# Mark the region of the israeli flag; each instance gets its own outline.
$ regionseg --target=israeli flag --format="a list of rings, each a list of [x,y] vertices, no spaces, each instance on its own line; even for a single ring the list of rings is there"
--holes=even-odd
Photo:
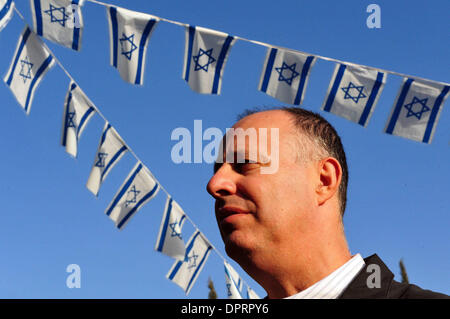
[[[27,26],[26,26],[21,35],[18,42],[15,53],[8,71],[3,80],[11,90],[19,103],[24,109],[27,115],[29,114],[31,107],[35,91],[48,70],[52,68],[55,61],[44,45],[41,39]]]
[[[107,6],[107,15],[109,24],[110,38],[110,62],[113,67],[117,68],[123,80],[133,84],[143,85],[146,52],[149,39],[156,25],[159,21],[158,17],[121,8],[112,6]]]
[[[113,127],[108,123],[105,124],[101,137],[94,161],[86,186],[97,197],[101,185],[111,170],[121,159],[128,149],[125,143]]]
[[[184,290],[186,295],[188,295],[196,280],[205,264],[206,261],[211,251],[212,247],[208,241],[201,232],[197,230],[190,238],[186,246],[186,252],[184,261],[179,260],[174,263],[166,277],[178,285]]]
[[[337,64],[334,71],[322,109],[325,111],[330,112],[366,127],[373,112],[380,96],[386,80],[386,74],[376,70],[363,67],[343,64]]]
[[[161,223],[159,232],[155,248],[155,250],[177,259],[183,260],[185,256],[185,244],[182,235],[182,228],[186,219],[186,215],[178,204],[168,195],[165,208]]]
[[[234,37],[224,33],[200,27],[192,26],[186,27],[186,35],[183,78],[187,81],[191,89],[199,93],[210,94],[220,94],[222,82],[222,75],[228,56],[230,50],[235,41]]]
[[[81,50],[81,42],[83,27],[83,21],[81,7],[84,1],[82,0],[30,0],[30,5],[32,13],[34,28],[37,34],[57,43],[77,51]]]
[[[87,124],[97,110],[93,104],[79,87],[79,86],[71,80],[66,96],[64,108],[62,126],[61,145],[65,147],[67,153],[77,158],[78,142]]]
[[[11,19],[13,15],[14,11],[14,2],[11,0],[0,0],[0,31],[6,26]]]
[[[148,170],[142,163],[138,162],[132,170],[109,205],[105,212],[115,223],[117,228],[122,229],[134,214],[143,206],[156,195],[159,189],[159,184],[154,179]]]
[[[259,86],[259,90],[285,103],[297,105],[301,105],[302,103],[309,77],[310,71],[316,60],[315,56],[311,56],[297,52],[274,48],[268,48],[266,56],[263,71],[261,75]]]
[[[442,84],[408,78],[404,78],[403,82],[388,120],[384,131],[389,134],[400,136],[424,143],[431,143],[442,108],[445,100],[448,96],[450,86]]]
[[[242,299],[241,293],[240,292],[242,289],[243,283],[239,275],[230,264],[225,261],[224,260],[225,277],[226,281],[227,293],[228,299]]]
[[[261,299],[256,293],[254,290],[249,287],[247,287],[247,299]]]

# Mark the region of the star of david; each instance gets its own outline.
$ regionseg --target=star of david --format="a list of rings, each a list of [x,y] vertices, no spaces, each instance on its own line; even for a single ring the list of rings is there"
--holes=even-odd
[[[341,89],[345,94],[344,99],[350,99],[357,103],[358,103],[360,98],[361,99],[368,97],[363,93],[364,86],[356,86],[350,81],[347,87],[342,87]],[[352,89],[356,90],[358,94],[357,95],[352,95],[350,92]]]
[[[300,73],[296,72],[296,63],[294,63],[291,65],[290,66],[283,61],[282,66],[274,69],[279,73],[278,81],[282,81],[286,82],[290,87],[292,83],[292,82],[299,74]],[[290,72],[290,77],[284,75],[287,73],[282,73],[286,70],[288,72]]]
[[[70,15],[67,15],[64,7],[59,7],[61,8],[56,7],[51,4],[49,5],[49,9],[43,12],[50,16],[50,19],[51,23],[55,23],[55,22],[59,23],[62,27],[65,27],[66,20],[68,20],[69,16]],[[58,13],[59,11],[59,19],[58,17],[54,15],[54,12]]]
[[[428,98],[420,99],[415,96],[414,96],[412,101],[408,104],[403,105],[408,111],[406,116],[407,118],[413,116],[414,116],[419,120],[420,120],[423,113],[430,111],[430,108],[426,105]],[[417,104],[421,105],[421,109],[415,112],[414,105]]]
[[[227,289],[228,293],[228,297],[231,296],[232,296],[231,288],[231,284],[226,284]]]
[[[98,155],[98,159],[95,165],[97,167],[101,168],[105,167],[105,161],[108,155],[107,153],[99,152]]]
[[[29,60],[28,56],[26,56],[25,59],[20,61],[21,65],[21,69],[19,74],[23,79],[23,80],[25,84],[27,80],[32,78],[31,73],[33,65]]]
[[[138,48],[135,44],[134,42],[134,38],[135,34],[133,34],[127,37],[123,32],[122,34],[122,38],[119,39],[121,44],[121,54],[125,56],[128,60],[131,60],[133,52]]]
[[[192,56],[195,63],[195,67],[194,70],[196,71],[203,70],[208,73],[208,68],[210,64],[214,63],[216,60],[212,55],[213,48],[212,50],[212,48],[206,51],[200,48],[198,53],[196,56]],[[204,60],[207,59],[207,61]]]
[[[199,256],[195,254],[195,251],[192,251],[192,255],[189,257],[188,258],[188,269],[194,268],[197,267],[196,261]]]
[[[73,127],[71,128],[76,128],[76,126],[74,122],[75,112],[68,112],[67,115],[67,121],[66,125],[68,128]]]
[[[181,233],[177,232],[176,227],[179,223],[180,222],[175,221],[174,223],[170,223],[169,226],[171,229],[172,230],[171,237],[179,237],[179,239],[182,239]]]
[[[128,190],[126,204],[127,208],[130,204],[133,204],[137,202],[137,197],[141,191],[137,190],[134,184],[129,191]]]

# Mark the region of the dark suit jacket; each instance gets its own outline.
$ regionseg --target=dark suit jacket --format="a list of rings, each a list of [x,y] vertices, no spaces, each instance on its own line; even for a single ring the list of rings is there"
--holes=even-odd
[[[428,290],[425,290],[415,285],[402,283],[393,280],[394,276],[393,274],[376,254],[364,259],[366,264],[341,295],[338,299],[450,299],[450,296]],[[371,264],[379,265],[381,278],[379,288],[369,288],[367,284],[368,277],[372,275],[368,282],[373,282],[372,277],[373,279],[374,270],[367,272],[367,267]]]

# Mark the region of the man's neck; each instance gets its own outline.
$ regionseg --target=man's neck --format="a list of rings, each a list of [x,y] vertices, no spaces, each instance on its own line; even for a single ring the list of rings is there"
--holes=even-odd
[[[251,258],[257,263],[242,265],[245,270],[266,290],[269,298],[284,298],[295,294],[306,289],[327,276],[343,265],[352,258],[344,237],[344,240],[331,242],[324,242],[320,250],[318,247],[303,247],[298,249],[296,256],[288,253],[284,254],[282,249],[270,256],[265,256]],[[287,251],[292,250],[292,247]]]

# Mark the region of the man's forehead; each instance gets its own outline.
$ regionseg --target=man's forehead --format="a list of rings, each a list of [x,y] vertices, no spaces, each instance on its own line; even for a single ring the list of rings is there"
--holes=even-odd
[[[292,121],[292,116],[288,112],[281,110],[270,110],[266,111],[263,111],[251,114],[241,119],[233,125],[233,128],[248,128],[252,127],[254,128],[265,127],[269,128],[270,127],[285,127],[291,125]]]

